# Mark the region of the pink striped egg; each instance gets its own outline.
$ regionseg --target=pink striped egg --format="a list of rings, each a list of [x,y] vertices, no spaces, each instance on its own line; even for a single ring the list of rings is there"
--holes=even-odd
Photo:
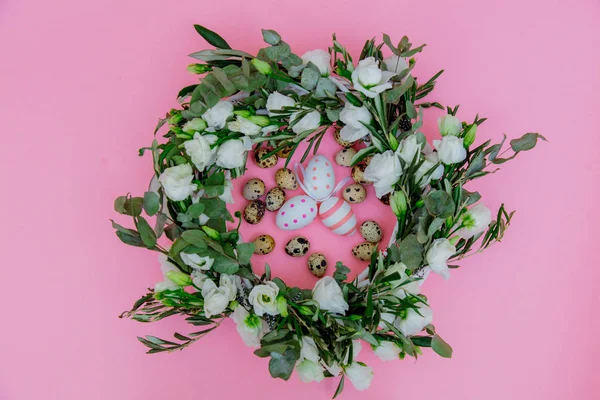
[[[281,229],[291,231],[303,228],[312,222],[317,215],[318,210],[316,202],[311,197],[304,195],[298,195],[286,201],[282,207],[277,211],[276,220],[276,226]]]
[[[304,172],[304,176],[302,178],[303,183],[310,196],[318,201],[325,198],[331,194],[334,189],[335,183],[335,176],[333,166],[330,160],[326,157],[320,154],[316,154],[309,162]]]
[[[350,205],[343,199],[336,197],[332,197],[320,203],[319,210],[319,216],[325,226],[329,228],[334,233],[338,235],[348,236],[353,235],[356,231],[356,218]]]

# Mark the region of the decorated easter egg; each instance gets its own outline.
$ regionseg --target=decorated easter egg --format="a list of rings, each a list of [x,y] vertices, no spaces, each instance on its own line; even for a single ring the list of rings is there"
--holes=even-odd
[[[292,198],[285,202],[283,206],[277,211],[276,220],[276,226],[281,229],[290,231],[300,229],[311,223],[317,215],[318,210],[316,202],[311,197],[304,195],[300,195]]]
[[[335,179],[334,170],[331,161],[326,158],[325,156],[318,154],[310,160],[304,172],[303,183],[309,195],[318,201],[325,198],[331,194],[335,186]]]
[[[350,236],[356,232],[356,218],[350,205],[343,199],[336,197],[332,197],[320,203],[319,210],[319,216],[325,226],[329,228],[334,233],[339,235]]]

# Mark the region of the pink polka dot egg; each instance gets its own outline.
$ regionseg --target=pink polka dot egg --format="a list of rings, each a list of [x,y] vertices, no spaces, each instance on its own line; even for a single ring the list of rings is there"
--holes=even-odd
[[[291,231],[303,228],[312,222],[317,215],[318,209],[316,202],[311,197],[304,195],[299,195],[290,199],[277,211],[276,220],[276,226],[281,229]]]
[[[325,198],[331,194],[334,189],[335,183],[335,176],[333,166],[330,160],[326,157],[320,154],[316,154],[309,162],[304,172],[303,182],[310,195],[315,199],[320,200]]]

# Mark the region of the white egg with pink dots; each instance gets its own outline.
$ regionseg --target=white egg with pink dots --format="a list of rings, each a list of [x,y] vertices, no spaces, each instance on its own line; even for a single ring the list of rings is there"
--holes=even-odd
[[[312,158],[309,162],[305,170],[301,171],[304,175],[299,178],[304,184],[307,194],[318,201],[325,199],[330,195],[334,189],[335,183],[335,173],[331,162],[324,156],[319,154]]]
[[[277,211],[276,220],[276,226],[281,229],[290,231],[300,229],[310,224],[314,220],[317,215],[318,210],[317,203],[310,196],[304,195],[299,195],[290,199]]]

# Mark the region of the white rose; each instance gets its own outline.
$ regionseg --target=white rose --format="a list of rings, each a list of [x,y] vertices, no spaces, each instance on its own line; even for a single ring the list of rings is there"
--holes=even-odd
[[[216,164],[223,168],[232,169],[241,167],[245,165],[247,148],[242,140],[228,140],[220,146],[217,152]]]
[[[364,178],[369,181],[373,182],[377,197],[379,198],[393,191],[393,186],[397,183],[402,173],[402,167],[398,157],[392,150],[388,150],[383,153],[374,155],[364,172]]]
[[[230,291],[228,287],[218,288],[212,280],[206,279],[204,282],[202,289],[202,295],[204,298],[204,312],[206,317],[209,318],[214,315],[217,315],[223,312],[227,307],[230,301]]]
[[[192,168],[189,164],[183,164],[165,169],[159,178],[159,181],[163,187],[168,198],[174,201],[180,201],[184,200],[192,194],[197,188],[197,184],[192,184],[192,180],[194,179]]]
[[[402,299],[402,298],[406,297],[406,293],[415,295],[420,293],[420,282],[414,280],[409,283],[405,283],[410,279],[406,272],[407,266],[401,262],[397,262],[397,263],[390,265],[385,272],[384,276],[388,276],[394,273],[398,273],[400,277],[399,279],[390,282],[392,286],[393,290],[393,295]]]
[[[228,118],[233,115],[233,104],[227,101],[221,100],[214,106],[206,111],[201,117],[207,122],[208,127],[212,128],[216,130],[222,129],[225,125]]]
[[[405,59],[400,57],[396,55],[393,55],[383,60],[383,62],[385,65],[388,71],[395,72],[393,73],[398,74],[407,68],[408,68],[408,64],[406,63]]]
[[[394,325],[406,336],[411,336],[420,332],[428,325],[432,322],[433,317],[433,313],[430,307],[419,302],[418,307],[418,312],[414,309],[408,309],[405,318],[397,318]]]
[[[237,293],[237,286],[236,281],[242,279],[238,276],[233,275],[221,274],[219,282],[219,288],[229,293],[229,301],[235,300]]]
[[[201,289],[203,287],[204,283],[208,278],[209,280],[208,276],[201,271],[196,269],[195,269],[191,272],[190,276],[192,280],[192,282],[196,287]]]
[[[421,165],[417,170],[415,174],[416,180],[422,188],[426,186],[432,180],[438,180],[442,177],[444,172],[444,168],[442,164],[440,164],[432,171],[431,171],[434,166],[439,163],[439,158],[437,152],[433,152],[424,155],[425,159]]]
[[[227,177],[225,181],[224,187],[224,191],[222,195],[218,196],[219,198],[228,204],[234,204],[233,193],[233,183],[231,179]]]
[[[197,254],[190,254],[182,252],[181,251],[180,256],[183,262],[194,269],[203,270],[205,271],[210,269],[214,262],[214,259],[208,256],[202,257]]]
[[[254,306],[254,311],[258,316],[262,316],[265,314],[276,315],[280,314],[277,305],[277,297],[279,293],[279,287],[273,282],[269,281],[264,284],[254,286],[249,294],[248,299],[249,303]]]
[[[268,330],[268,326],[266,322],[257,316],[248,312],[245,308],[238,304],[231,316],[236,325],[237,330],[245,344],[250,347],[256,348],[260,347],[260,341],[264,335]]]
[[[261,126],[260,126],[245,118],[240,116],[237,116],[235,121],[232,121],[227,124],[227,126],[230,131],[243,133],[248,136],[253,136],[261,133]]]
[[[374,354],[379,357],[383,361],[399,360],[399,354],[401,353],[402,349],[393,342],[389,341],[384,341],[374,349]]]
[[[323,278],[322,278],[316,283],[312,292],[313,296],[313,300],[317,301],[321,309],[335,314],[335,313],[344,315],[349,308],[349,306],[344,299],[342,291],[337,282],[332,277],[328,276]]]
[[[266,104],[266,108],[269,112],[269,116],[274,116],[281,114],[273,111],[282,111],[284,107],[293,107],[295,104],[295,100],[292,98],[284,95],[278,92],[273,92],[268,96]]]
[[[360,341],[358,340],[353,340],[352,343],[352,356],[353,360],[356,360],[362,350],[362,345]],[[344,364],[348,364],[349,358],[349,352],[344,359],[343,362]]]
[[[335,377],[339,376],[342,371],[342,368],[338,363],[334,362],[330,365],[328,365],[324,363],[322,363],[322,365],[331,375]]]
[[[392,85],[389,81],[391,77],[395,75],[395,72],[383,71],[378,68],[378,63],[373,56],[368,58],[361,60],[356,68],[352,73],[352,82],[355,89],[364,94],[370,98],[374,98],[380,93],[392,87]]]
[[[200,132],[204,131],[207,127],[206,123],[203,119],[199,118],[193,118],[193,119],[185,123],[182,128],[183,131],[189,133]]]
[[[415,134],[413,134],[403,139],[397,151],[398,156],[406,163],[409,165],[416,159],[416,162],[418,162],[420,158],[421,145],[417,142],[417,138]]]
[[[369,134],[368,128],[361,122],[368,124],[371,122],[372,118],[371,114],[365,106],[357,107],[347,102],[339,115],[339,119],[345,124],[340,131],[340,135],[342,139],[353,142]]]
[[[456,117],[450,114],[446,114],[438,119],[438,127],[440,132],[442,136],[457,136],[462,130],[462,124],[460,120]]]
[[[449,279],[450,275],[449,269],[446,261],[456,252],[456,248],[452,245],[448,239],[444,238],[438,238],[440,239],[435,239],[426,254],[426,259],[429,266],[432,271],[440,275],[445,279]]]
[[[463,143],[463,139],[453,136],[446,136],[439,140],[434,140],[433,143],[438,153],[439,158],[443,163],[448,165],[457,163],[461,162],[466,159],[467,155],[466,149],[464,147]]]
[[[457,233],[461,238],[467,239],[485,231],[488,227],[492,220],[491,215],[491,210],[482,204],[480,203],[471,208],[460,217],[462,228]]]
[[[320,358],[314,339],[308,336],[303,336],[301,346],[301,355],[300,353],[301,358],[309,360],[315,362],[319,362]]]
[[[216,154],[216,149],[212,149],[211,145],[215,143],[218,139],[216,135],[202,135],[199,133],[195,133],[193,139],[184,142],[184,147],[186,152],[191,158],[193,163],[200,172],[204,171],[207,167],[211,166],[214,162]]]
[[[295,123],[292,127],[292,131],[297,134],[310,130],[315,130],[320,126],[321,116],[318,111],[312,111],[307,114]],[[290,119],[290,123],[294,122],[298,117],[301,111],[291,114]]]
[[[361,391],[368,389],[370,385],[373,378],[373,373],[372,368],[358,362],[354,362],[349,366],[345,367],[345,372],[347,377],[349,378],[356,390]]]
[[[391,324],[393,325],[396,317],[394,314],[390,313],[385,313],[385,312],[380,314],[381,318],[380,323],[379,321],[378,328],[381,329],[388,329],[388,328],[387,324],[383,321],[386,321]]]
[[[296,371],[301,381],[305,383],[312,382],[320,382],[325,378],[322,367],[317,363],[307,359],[305,359],[296,364]]]
[[[309,61],[316,66],[319,70],[320,74],[325,77],[331,73],[331,65],[330,54],[323,50],[319,49],[315,49],[304,53],[301,57],[305,66]]]
[[[166,277],[168,272],[172,271],[179,272],[179,269],[169,261],[167,256],[163,254],[159,254],[158,259],[160,264],[160,268],[163,275],[164,280],[155,284],[155,292],[159,292],[167,290],[176,290],[180,288],[179,286]]]

